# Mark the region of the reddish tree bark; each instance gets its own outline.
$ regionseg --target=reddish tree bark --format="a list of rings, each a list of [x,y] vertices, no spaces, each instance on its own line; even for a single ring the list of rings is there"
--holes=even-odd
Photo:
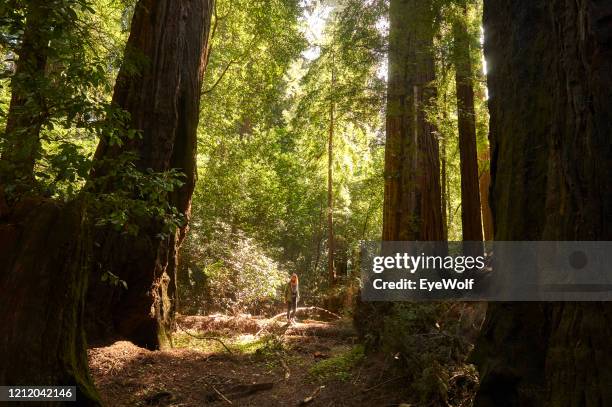
[[[437,241],[444,239],[441,199],[439,154],[434,124],[427,119],[425,112],[432,102],[436,92],[431,83],[436,78],[433,54],[433,10],[431,1],[395,0],[390,3],[389,66],[387,105],[385,163],[385,189],[383,213],[383,241],[412,240]]]
[[[391,0],[389,12],[390,21],[389,42],[389,64],[387,97],[385,163],[385,182],[383,212],[383,241],[444,241],[444,233],[440,179],[440,159],[435,125],[426,117],[426,110],[433,102],[436,92],[432,84],[435,77],[435,69],[433,52],[434,20],[433,2],[429,0]],[[394,303],[364,302],[358,299],[354,312],[354,324],[361,338],[374,347],[380,344],[385,322],[384,316],[392,312]],[[382,251],[387,250],[383,244]]]
[[[612,131],[612,32],[610,28],[612,9],[608,3],[588,0],[571,1],[563,0],[485,0],[485,53],[488,64],[489,109],[491,116],[490,136],[492,149],[491,172],[492,177],[491,196],[496,240],[612,240],[612,142],[610,138]],[[609,406],[612,399],[612,349],[609,344],[612,333],[612,306],[608,303],[519,303],[515,304],[491,304],[473,356],[481,375],[481,385],[475,402],[475,406]]]
[[[83,312],[88,273],[88,261],[91,255],[91,242],[84,201],[76,200],[67,204],[33,196],[34,168],[40,147],[40,130],[47,117],[45,96],[43,91],[49,48],[49,39],[57,34],[53,12],[54,2],[33,0],[25,6],[26,20],[21,44],[17,52],[16,72],[11,84],[12,94],[2,146],[2,172],[0,180],[0,285],[0,325],[4,328],[0,340],[0,381],[1,385],[76,385],[76,396],[80,405],[99,405],[99,399],[88,371],[85,338],[83,330]],[[5,187],[11,185],[10,194],[5,195]]]
[[[479,179],[479,183],[481,202],[481,210],[483,226],[484,236],[485,241],[492,241],[494,237],[493,223],[493,219],[489,201],[489,192],[491,179],[490,172],[490,157],[488,145],[486,150],[480,154],[480,158],[481,166],[485,168],[480,171]]]
[[[0,382],[4,385],[71,385],[77,387],[77,399],[80,405],[98,405],[99,401],[88,371],[85,338],[83,330],[83,312],[91,245],[90,232],[83,203],[76,200],[68,205],[40,198],[26,198],[18,201],[0,223],[0,289],[4,294],[0,296],[0,324],[3,328],[3,333],[0,337]]]
[[[174,277],[177,261],[177,249],[184,236],[185,228],[163,239],[157,237],[160,225],[146,222],[142,233],[134,239],[108,231],[93,237],[84,202],[80,199],[65,204],[39,198],[24,198],[11,205],[1,202],[0,243],[0,262],[4,268],[0,276],[0,288],[6,295],[0,296],[0,322],[7,332],[0,340],[0,383],[8,385],[76,385],[79,405],[98,405],[99,401],[88,372],[83,325],[84,300],[91,264],[106,266],[130,283],[130,290],[116,301],[111,297],[98,297],[99,305],[120,307],[112,309],[119,332],[138,343],[153,346],[160,345],[157,333],[171,323],[175,302]],[[202,57],[210,21],[211,5],[207,0],[163,1],[142,0],[137,6],[127,52],[137,52],[149,58],[142,71],[132,74],[123,68],[117,81],[114,103],[131,113],[132,127],[143,131],[143,138],[130,141],[121,147],[111,146],[103,139],[96,154],[96,160],[112,158],[129,149],[138,154],[137,168],[159,171],[176,168],[186,173],[185,186],[171,193],[170,202],[188,216],[191,195],[195,179],[195,142],[201,81],[204,62]],[[24,155],[30,157],[28,146],[21,145]],[[29,122],[18,122],[16,125],[29,127]],[[31,167],[29,159],[21,163]],[[90,301],[88,309],[95,309]]]
[[[126,57],[135,56],[146,61],[137,74],[125,66],[119,72],[112,103],[130,114],[130,128],[140,130],[143,137],[133,139],[120,146],[109,144],[108,140],[102,139],[95,154],[95,160],[103,164],[93,174],[93,179],[105,174],[104,160],[116,158],[129,150],[137,155],[136,167],[143,172],[149,169],[159,172],[176,168],[185,174],[184,185],[170,194],[169,202],[188,218],[196,175],[196,141],[199,112],[199,105],[213,1],[209,0],[156,1],[142,0],[136,7],[126,51]],[[96,235],[95,244],[99,246],[94,261],[95,271],[92,290],[88,303],[92,318],[99,318],[90,330],[95,339],[101,339],[102,328],[109,325],[117,335],[149,348],[157,348],[169,342],[176,305],[176,277],[178,258],[178,250],[186,231],[185,226],[170,236],[159,238],[163,225],[145,219],[137,236],[125,236],[113,230],[106,230]],[[127,282],[128,289],[121,292],[100,282],[100,275],[108,269]]]

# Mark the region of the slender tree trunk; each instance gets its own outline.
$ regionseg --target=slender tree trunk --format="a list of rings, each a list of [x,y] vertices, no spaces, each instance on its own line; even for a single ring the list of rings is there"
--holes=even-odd
[[[474,94],[472,80],[472,70],[469,35],[464,19],[458,18],[453,24],[454,42],[454,57],[456,72],[455,80],[456,84],[458,120],[461,180],[462,216],[462,232],[464,241],[482,241],[483,239],[478,171],[474,101]],[[465,8],[463,14],[467,14]]]
[[[452,205],[453,203],[450,188],[450,182],[447,180],[446,184],[442,186],[445,188],[446,204],[446,206],[442,208],[445,213],[445,216],[447,220],[447,238],[448,236],[448,227],[453,224],[454,220],[453,221],[454,218],[452,209]]]
[[[27,189],[34,183],[34,166],[40,150],[40,130],[46,118],[46,102],[42,91],[49,50],[49,39],[52,28],[47,17],[50,12],[46,1],[35,0],[29,2],[25,9],[26,19],[22,42],[17,52],[18,56],[15,74],[11,82],[11,88],[12,92],[2,147],[1,159],[3,168],[0,184],[15,184],[18,193]]]
[[[480,160],[484,169],[480,171],[479,179],[479,183],[481,202],[481,210],[483,222],[484,238],[487,241],[492,241],[494,237],[493,223],[493,219],[489,202],[489,191],[491,178],[490,173],[490,157],[488,145],[486,149],[480,156]]]
[[[447,163],[446,146],[447,142],[444,138],[441,143],[441,202],[442,210],[443,232],[443,237],[446,241],[448,238],[448,223],[446,207],[447,207],[447,185],[448,181],[447,176]]]
[[[334,118],[335,110],[334,89],[335,83],[334,60],[332,55],[331,79],[330,94],[330,109],[329,111],[330,117],[328,141],[328,177],[327,200],[328,254],[328,276],[330,284],[334,285],[336,281],[336,273],[334,264],[335,243],[333,225],[333,149],[334,129],[335,123]]]
[[[136,75],[124,66],[119,73],[112,102],[130,114],[130,127],[142,131],[142,138],[131,139],[121,146],[112,145],[105,139],[101,140],[95,155],[96,162],[103,163],[128,151],[137,153],[136,167],[143,172],[150,168],[156,172],[177,169],[185,174],[184,185],[170,194],[169,202],[188,219],[196,174],[196,140],[202,79],[212,12],[212,0],[153,1],[142,0],[137,5],[127,46],[127,57],[134,55],[147,60]],[[90,328],[91,332],[100,340],[100,326],[111,324],[118,336],[149,348],[157,348],[169,343],[176,303],[176,277],[178,258],[178,250],[186,231],[185,226],[175,233],[161,237],[162,225],[145,219],[137,236],[125,236],[113,230],[106,230],[96,235],[95,240],[100,249],[94,259],[96,267],[91,295],[88,302],[92,318],[103,318]],[[99,282],[101,273],[109,270],[127,282],[128,289],[120,292]],[[93,174],[94,179],[106,173],[102,165]]]
[[[314,263],[313,271],[313,275],[317,275],[318,267],[321,255],[321,247],[324,237],[323,220],[324,218],[323,213],[324,205],[322,200],[320,206],[319,219],[317,232],[315,236],[315,249],[316,255]]]
[[[612,19],[612,8],[600,2],[585,0],[576,1],[486,0],[484,9],[485,49],[488,65],[489,106],[491,115],[492,179],[491,196],[496,240],[612,240],[612,207],[612,143],[610,137],[612,130],[612,53],[609,23]],[[516,304],[491,304],[473,356],[481,375],[481,385],[475,406],[610,406],[612,402],[612,349],[609,342],[612,335],[612,306],[608,303],[520,303]]]
[[[425,109],[432,104],[436,92],[431,83],[435,78],[433,51],[433,17],[432,2],[427,0],[392,0],[390,6],[389,76],[388,81],[385,168],[385,189],[383,219],[383,240],[421,240],[438,241],[443,239],[443,230],[438,143],[435,134],[435,126],[426,117]]]

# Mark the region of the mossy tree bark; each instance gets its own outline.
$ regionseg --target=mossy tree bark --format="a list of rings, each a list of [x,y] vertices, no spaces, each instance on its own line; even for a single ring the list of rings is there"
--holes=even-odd
[[[137,156],[136,167],[143,172],[149,169],[159,172],[176,168],[185,174],[184,185],[170,194],[170,203],[188,218],[196,175],[196,140],[202,79],[213,4],[212,0],[155,1],[143,0],[137,4],[126,50],[127,58],[134,56],[145,61],[137,72],[125,66],[119,72],[112,103],[130,113],[130,128],[140,130],[143,137],[133,139],[120,146],[112,145],[106,140],[101,140],[94,159],[100,162],[117,157],[126,152],[134,152]],[[176,277],[179,248],[186,230],[182,228],[169,236],[161,238],[162,224],[144,221],[137,236],[125,236],[111,229],[97,234],[94,243],[100,247],[94,260],[95,269],[88,306],[92,318],[98,318],[98,328],[108,324],[117,335],[149,348],[164,346],[170,338],[168,330],[172,328],[174,314],[176,307]],[[100,282],[100,274],[108,270],[127,282],[128,289],[121,292]],[[100,339],[101,330],[94,327],[91,331],[94,338]],[[93,173],[94,179],[105,173],[103,166]]]
[[[434,15],[432,2],[420,0],[393,0],[390,4],[389,61],[386,131],[385,170],[385,189],[383,213],[383,240],[426,240],[433,241],[442,240],[444,235],[441,199],[439,153],[434,124],[427,119],[426,112],[437,92],[431,82],[436,78],[433,53]]]
[[[489,107],[491,116],[492,178],[491,199],[496,240],[610,240],[612,236],[612,142],[610,138],[612,131],[612,35],[610,29],[612,8],[598,1],[534,0],[486,0],[484,12],[485,51],[488,67]],[[481,385],[475,406],[609,406],[612,402],[612,347],[608,344],[612,333],[612,305],[604,303],[544,303],[540,304],[491,304],[473,356],[481,374]]]

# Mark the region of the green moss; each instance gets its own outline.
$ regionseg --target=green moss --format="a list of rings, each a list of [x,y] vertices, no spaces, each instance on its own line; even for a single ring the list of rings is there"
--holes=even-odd
[[[178,332],[173,334],[173,343],[175,348],[187,348],[196,350],[207,353],[221,353],[226,352],[222,345],[218,341],[202,339],[198,339],[183,332]],[[198,336],[213,336],[220,339],[233,350],[232,343],[232,338],[211,332],[207,332],[206,335],[200,332],[195,335]]]
[[[198,333],[197,336],[212,336],[220,339],[231,349],[233,353],[247,355],[260,355],[264,357],[283,350],[282,340],[276,336],[272,335],[261,336],[259,337],[252,335],[243,335],[232,337],[224,336],[214,332],[207,332],[206,334]],[[225,348],[218,341],[195,338],[183,332],[173,334],[173,342],[175,348],[185,348],[196,349],[208,353],[219,353],[226,352]]]
[[[309,371],[310,375],[314,378],[320,381],[337,380],[346,381],[352,377],[354,367],[358,365],[365,357],[363,346],[359,345],[347,351],[327,359],[321,361],[312,366]]]

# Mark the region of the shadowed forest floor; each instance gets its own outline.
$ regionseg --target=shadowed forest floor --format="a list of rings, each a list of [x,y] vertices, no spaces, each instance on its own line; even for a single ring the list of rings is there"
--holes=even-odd
[[[364,357],[362,346],[356,345],[356,337],[349,321],[339,320],[329,322],[311,319],[302,320],[290,327],[279,321],[253,317],[201,316],[179,317],[179,328],[174,336],[174,348],[162,351],[150,351],[122,341],[107,347],[89,349],[90,369],[105,406],[195,406],[206,405],[263,406],[398,406],[402,403],[401,382],[406,378],[392,371],[392,360]],[[199,339],[195,337],[213,336],[222,340],[230,350],[230,354],[219,341]]]

